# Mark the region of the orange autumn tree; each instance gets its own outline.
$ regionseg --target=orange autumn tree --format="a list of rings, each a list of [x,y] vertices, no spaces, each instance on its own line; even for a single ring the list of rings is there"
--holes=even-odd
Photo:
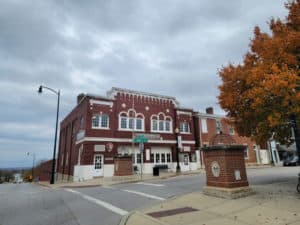
[[[255,138],[259,142],[264,142],[273,138],[281,143],[290,144],[294,141],[291,138],[291,126],[292,128],[291,118],[296,118],[299,125],[300,111],[300,0],[295,0],[284,5],[289,11],[288,15],[285,20],[277,19],[271,19],[269,23],[270,33],[262,32],[259,27],[254,27],[254,37],[250,43],[250,48],[244,57],[243,63],[236,65],[230,64],[219,71],[219,75],[222,79],[222,83],[219,87],[221,93],[218,97],[220,105],[226,112],[228,116],[233,118],[237,130],[241,135]],[[299,144],[296,139],[297,148],[299,153]]]

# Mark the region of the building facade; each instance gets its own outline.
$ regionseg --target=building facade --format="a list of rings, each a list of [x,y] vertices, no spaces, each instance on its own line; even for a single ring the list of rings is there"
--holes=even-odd
[[[270,159],[269,150],[267,149],[267,145],[262,147],[254,141],[247,137],[243,137],[239,135],[226,117],[218,115],[215,115],[212,107],[206,108],[206,113],[194,113],[195,131],[196,137],[195,139],[197,148],[201,149],[202,147],[209,146],[212,138],[217,134],[221,132],[225,134],[229,134],[237,144],[241,145],[245,145],[246,147],[244,154],[246,165],[253,165],[270,164]],[[203,155],[201,151],[201,158],[200,160],[202,166],[203,164]]]
[[[193,113],[193,109],[182,108],[177,100],[173,97],[159,95],[117,88],[113,88],[104,96],[99,96],[87,94],[80,94],[77,98],[77,104],[61,123],[60,128],[59,150],[57,164],[58,179],[69,180],[84,180],[102,176],[107,177],[114,176],[114,157],[122,155],[132,156],[132,161],[133,167],[137,172],[152,173],[153,166],[158,165],[163,165],[167,167],[169,171],[175,171],[177,163],[177,149],[178,151],[178,160],[182,171],[196,170],[198,166],[196,160],[197,156],[195,145],[195,139]],[[145,136],[148,140],[144,145],[143,151],[132,141],[139,135]]]
[[[151,174],[154,166],[161,166],[168,171],[176,171],[178,161],[182,172],[199,169],[204,165],[203,160],[202,147],[208,146],[213,136],[221,132],[231,135],[236,143],[247,146],[245,153],[245,160],[247,165],[268,164],[270,160],[269,151],[262,148],[249,138],[239,136],[224,116],[215,115],[212,108],[208,108],[206,113],[195,112],[191,109],[181,107],[178,101],[173,97],[154,94],[118,88],[113,88],[104,96],[85,94],[77,95],[77,105],[63,120],[60,125],[59,149],[56,167],[59,179],[76,181],[90,179],[97,177],[110,177],[116,175],[115,158],[119,156],[131,156],[133,172]],[[141,150],[138,143],[134,143],[135,139],[141,135],[148,140]]]

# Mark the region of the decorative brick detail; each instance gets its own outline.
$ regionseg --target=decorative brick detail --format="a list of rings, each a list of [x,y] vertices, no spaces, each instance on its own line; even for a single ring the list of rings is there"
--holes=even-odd
[[[114,160],[114,175],[117,176],[128,176],[133,174],[132,163],[132,158],[130,157],[116,157]]]
[[[206,171],[207,182],[207,186],[229,188],[244,187],[249,186],[246,173],[244,157],[244,146],[238,145],[227,145],[221,146],[211,146],[204,149],[204,159]],[[216,171],[214,174],[214,169]]]
[[[220,133],[221,134],[216,134],[216,135],[212,137],[209,144],[213,146],[214,145],[221,145],[219,144],[228,145],[235,144],[236,142],[232,136],[228,134]]]

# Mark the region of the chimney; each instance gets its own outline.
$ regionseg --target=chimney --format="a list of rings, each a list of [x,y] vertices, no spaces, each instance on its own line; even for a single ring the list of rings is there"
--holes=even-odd
[[[214,112],[213,107],[207,107],[206,110],[206,114],[214,114]]]
[[[81,100],[86,96],[84,95],[86,94],[82,93],[78,95],[77,98],[77,104],[79,104]]]

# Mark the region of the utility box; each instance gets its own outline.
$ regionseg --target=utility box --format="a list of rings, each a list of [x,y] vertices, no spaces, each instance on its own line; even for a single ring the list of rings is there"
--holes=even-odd
[[[215,136],[211,142],[213,145],[203,148],[205,168],[206,168],[206,186],[203,191],[205,194],[213,196],[232,199],[246,196],[253,193],[252,189],[250,188],[248,183],[245,165],[244,155],[244,151],[247,146],[240,145],[236,145],[233,139],[229,136],[221,133]]]

